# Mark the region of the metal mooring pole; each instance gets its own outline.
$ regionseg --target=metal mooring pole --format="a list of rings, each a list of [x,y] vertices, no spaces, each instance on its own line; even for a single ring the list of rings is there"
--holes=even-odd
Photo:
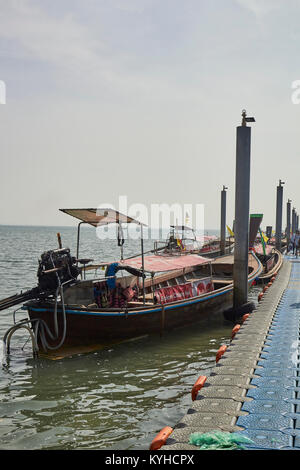
[[[292,234],[296,233],[295,232],[295,209],[293,206],[292,213]]]
[[[288,199],[287,206],[287,226],[286,230],[287,246],[287,252],[289,247],[291,235],[291,201],[292,200]]]
[[[220,234],[221,238],[220,243],[220,249],[221,255],[225,255],[226,245],[226,191],[227,187],[223,186],[223,190],[221,192],[221,221]]]
[[[281,251],[282,239],[282,220],[283,198],[283,184],[285,183],[280,180],[279,179],[279,184],[277,187],[276,211],[276,221],[275,242],[275,246],[277,250]]]
[[[248,264],[249,242],[249,216],[250,194],[250,165],[251,143],[251,128],[247,126],[247,122],[255,122],[255,118],[247,118],[245,109],[242,113],[243,118],[241,126],[237,127],[236,142],[236,179],[235,183],[236,187],[235,192],[235,236],[234,259],[233,279],[234,283],[233,300],[233,307],[235,311],[241,306],[247,302],[248,298]]]

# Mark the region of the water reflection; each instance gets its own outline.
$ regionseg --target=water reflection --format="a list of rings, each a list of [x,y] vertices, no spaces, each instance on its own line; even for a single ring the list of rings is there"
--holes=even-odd
[[[196,327],[174,331],[163,338],[155,337],[146,337],[94,353],[76,356],[63,360],[51,361],[43,359],[22,361],[20,356],[12,354],[8,369],[2,372],[0,413],[2,418],[0,422],[2,449],[87,449],[91,448],[138,449],[148,448],[153,435],[166,424],[173,425],[180,419],[190,404],[190,391],[197,377],[203,373],[207,374],[214,365],[216,352],[220,344],[229,340],[232,325],[215,320],[214,325],[210,322],[201,322]]]
[[[42,358],[33,360],[30,343],[26,344],[24,336],[16,333],[11,344],[11,354],[0,373],[0,435],[1,449],[147,449],[155,434],[166,425],[174,426],[186,412],[191,403],[191,388],[199,375],[208,375],[215,364],[215,357],[220,345],[229,343],[232,326],[220,317],[201,321],[198,325],[169,333],[162,337],[145,337],[108,348],[104,350],[53,361]],[[0,291],[1,298],[36,285],[37,260],[42,252],[57,245],[55,240],[57,228],[9,228],[5,230],[0,227],[0,240],[3,248],[0,257],[0,269],[2,276]],[[115,244],[109,245],[110,249],[104,253],[101,241],[95,241],[94,231],[86,230],[84,234],[86,244],[82,251],[82,256],[91,257],[97,255],[97,261],[116,258]],[[60,229],[63,241],[74,250],[76,239],[73,228]],[[12,311],[2,312],[0,319],[1,338],[12,323]],[[125,256],[136,253],[136,246],[132,246]]]

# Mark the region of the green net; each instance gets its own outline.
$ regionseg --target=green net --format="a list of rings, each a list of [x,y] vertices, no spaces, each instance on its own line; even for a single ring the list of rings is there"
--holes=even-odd
[[[245,448],[242,444],[247,444],[254,443],[250,439],[246,437],[236,433],[223,432],[219,431],[211,431],[213,432],[203,433],[195,432],[190,435],[189,443],[198,446],[200,450],[242,450]]]

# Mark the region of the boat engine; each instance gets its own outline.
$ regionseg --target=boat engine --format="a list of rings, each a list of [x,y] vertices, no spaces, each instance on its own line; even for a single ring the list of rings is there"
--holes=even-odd
[[[82,269],[77,266],[77,260],[71,256],[69,247],[63,249],[51,250],[43,253],[39,261],[39,265],[37,273],[38,281],[38,285],[32,289],[20,293],[1,300],[0,301],[0,311],[11,307],[32,299],[45,298],[55,293],[59,285],[69,282],[75,282]]]
[[[43,253],[40,260],[37,274],[38,278],[38,286],[42,292],[54,292],[59,285],[76,279],[80,273],[80,269],[76,264],[76,259],[71,256],[69,247],[64,249],[51,250]]]

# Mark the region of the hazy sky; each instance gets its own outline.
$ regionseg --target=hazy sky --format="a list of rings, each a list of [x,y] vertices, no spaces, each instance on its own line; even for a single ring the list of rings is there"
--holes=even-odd
[[[252,131],[251,212],[263,212],[263,225],[275,225],[276,187],[280,178],[284,181],[284,218],[287,197],[300,209],[299,181],[300,177],[300,105],[292,104],[292,82],[300,79],[300,0],[0,0],[0,79],[6,83],[6,104],[0,105],[1,139],[0,224],[69,225],[75,221],[57,210],[62,207],[96,207],[104,203],[118,204],[118,196],[127,196],[129,204],[205,204],[205,228],[218,228],[220,223],[220,192],[223,185],[228,186],[228,224],[232,224],[234,212],[235,156],[236,126],[240,125],[242,108],[257,119]]]

